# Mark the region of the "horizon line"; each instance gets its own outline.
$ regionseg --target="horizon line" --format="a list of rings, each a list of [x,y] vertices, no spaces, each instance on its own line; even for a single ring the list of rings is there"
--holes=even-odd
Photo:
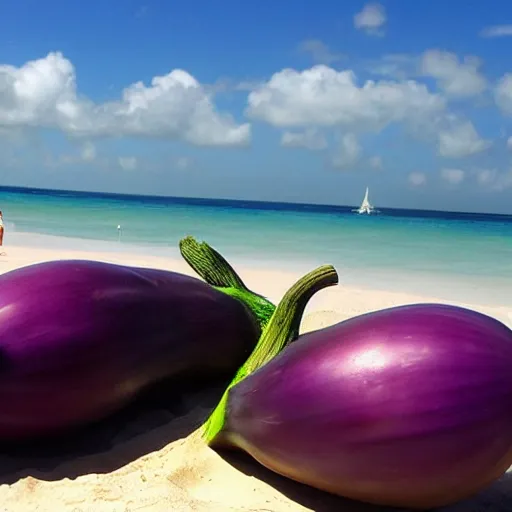
[[[140,198],[154,200],[164,200],[178,202],[194,203],[203,205],[208,204],[212,206],[219,206],[223,203],[226,204],[245,206],[251,205],[270,206],[275,205],[277,210],[283,210],[277,205],[290,207],[287,210],[298,210],[306,208],[326,211],[341,210],[356,208],[359,205],[347,205],[324,203],[317,203],[282,201],[271,201],[248,199],[218,198],[191,196],[179,196],[148,194],[141,194],[79,190],[46,188],[38,187],[20,186],[0,185],[0,191],[12,191],[24,193],[31,191],[46,193],[64,193],[76,195],[134,199]],[[416,212],[464,215],[480,215],[489,216],[512,217],[512,214],[453,210],[444,210],[392,207],[378,205],[380,209],[391,211]]]

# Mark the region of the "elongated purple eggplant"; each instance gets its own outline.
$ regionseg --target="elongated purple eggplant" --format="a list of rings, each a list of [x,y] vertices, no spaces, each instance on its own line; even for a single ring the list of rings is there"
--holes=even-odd
[[[196,278],[169,271],[125,266],[86,260],[64,260],[39,263],[0,275],[0,440],[19,440],[51,434],[103,418],[121,408],[147,387],[167,378],[229,378],[250,354],[258,339],[265,314],[260,309],[254,314],[254,303],[263,304],[261,296],[255,301],[236,273],[218,253],[212,250],[208,264],[216,269],[217,289]],[[190,237],[182,246],[192,254],[197,242]],[[196,255],[196,266],[201,270],[201,257]],[[266,301],[265,307],[270,313],[274,307]],[[208,254],[208,246],[203,244],[201,251]]]
[[[369,313],[302,336],[292,343],[303,309],[291,308],[288,293],[276,310],[254,352],[238,373],[221,402],[206,424],[205,437],[211,447],[243,449],[269,469],[292,479],[341,496],[380,505],[425,509],[447,505],[470,497],[500,477],[512,463],[512,331],[498,320],[468,309],[440,304],[414,304]]]

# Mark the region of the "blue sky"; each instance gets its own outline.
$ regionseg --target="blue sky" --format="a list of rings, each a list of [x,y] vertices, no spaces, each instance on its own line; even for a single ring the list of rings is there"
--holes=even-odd
[[[509,1],[447,2],[389,0],[381,2],[331,1],[258,2],[88,1],[84,2],[22,0],[0,3],[0,184],[135,193],[344,204],[358,203],[368,184],[375,205],[512,213],[512,6]]]

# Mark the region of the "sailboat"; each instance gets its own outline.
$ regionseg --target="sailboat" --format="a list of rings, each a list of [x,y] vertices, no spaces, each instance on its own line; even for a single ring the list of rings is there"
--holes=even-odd
[[[352,211],[359,213],[357,214],[368,214],[375,213],[376,211],[369,201],[369,189],[367,186],[366,189],[365,195],[361,204],[360,207]]]

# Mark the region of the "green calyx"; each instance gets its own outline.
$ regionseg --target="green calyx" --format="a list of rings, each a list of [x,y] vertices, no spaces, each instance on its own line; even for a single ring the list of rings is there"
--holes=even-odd
[[[249,375],[270,361],[291,343],[298,338],[300,325],[304,311],[308,302],[315,293],[327,287],[338,284],[338,274],[332,265],[324,265],[312,271],[301,278],[287,291],[268,322],[253,352],[240,368],[224,393],[219,403],[203,426],[203,437],[211,447],[218,440],[225,424],[226,408],[230,389]]]
[[[179,241],[180,253],[193,270],[208,284],[242,302],[252,312],[260,326],[262,332],[256,347],[246,361],[239,369],[223,395],[219,403],[203,426],[203,436],[208,444],[212,445],[218,440],[225,423],[226,409],[230,389],[249,375],[277,356],[286,346],[298,338],[300,325],[304,311],[311,297],[320,290],[338,284],[338,274],[332,265],[321,266],[302,277],[288,290],[277,307],[264,297],[249,290],[238,274],[222,255],[205,242],[198,242],[193,236],[188,236]]]
[[[188,236],[179,241],[180,254],[190,266],[206,283],[220,291],[242,302],[254,315],[262,331],[263,331],[275,310],[275,305],[264,297],[250,290],[226,259],[206,242],[198,242],[193,236]]]

